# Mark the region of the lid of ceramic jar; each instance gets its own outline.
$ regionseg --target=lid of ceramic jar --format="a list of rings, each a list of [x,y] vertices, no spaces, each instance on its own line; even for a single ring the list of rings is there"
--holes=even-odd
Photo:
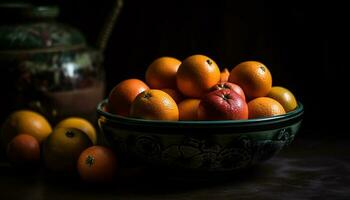
[[[85,46],[86,43],[85,38],[78,30],[70,26],[61,23],[57,23],[54,19],[59,15],[59,8],[56,6],[34,6],[30,4],[0,4],[0,51],[29,50],[41,50],[45,49],[58,50],[68,48],[79,48]]]

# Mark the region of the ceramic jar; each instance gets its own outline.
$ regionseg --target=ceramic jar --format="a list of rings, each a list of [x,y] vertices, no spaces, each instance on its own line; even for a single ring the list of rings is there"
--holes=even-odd
[[[2,107],[0,117],[1,120],[12,111],[19,109],[31,109],[40,112],[53,122],[69,116],[78,116],[87,118],[93,120],[95,113],[97,103],[102,100],[104,95],[105,79],[104,70],[102,65],[103,57],[101,52],[88,46],[84,37],[81,32],[74,28],[65,24],[57,22],[55,20],[59,13],[59,8],[54,6],[37,7],[25,4],[6,4],[0,6],[0,86]]]

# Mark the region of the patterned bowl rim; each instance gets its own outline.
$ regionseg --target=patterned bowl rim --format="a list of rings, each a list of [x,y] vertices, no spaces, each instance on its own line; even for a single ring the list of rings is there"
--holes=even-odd
[[[168,128],[174,127],[178,128],[185,127],[191,127],[204,128],[211,127],[209,128],[220,127],[233,127],[237,128],[254,127],[258,128],[262,126],[267,127],[267,125],[276,125],[280,126],[286,124],[291,124],[295,122],[301,121],[304,112],[304,108],[302,103],[298,101],[298,107],[294,110],[282,115],[275,116],[266,118],[250,119],[246,120],[228,120],[206,121],[173,121],[151,120],[141,119],[126,117],[110,113],[105,111],[105,107],[108,102],[107,98],[98,104],[97,109],[97,113],[100,118],[102,117],[105,121],[121,125],[136,127],[157,127],[161,128],[170,127]]]

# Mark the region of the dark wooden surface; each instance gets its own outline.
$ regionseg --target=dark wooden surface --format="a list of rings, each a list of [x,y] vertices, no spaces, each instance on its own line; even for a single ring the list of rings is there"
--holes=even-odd
[[[33,173],[16,171],[3,161],[0,166],[0,199],[62,199],[66,200],[73,199],[157,199],[350,199],[350,190],[349,186],[350,180],[350,140],[339,140],[327,138],[321,139],[302,139],[298,138],[288,148],[272,159],[254,168],[236,175],[228,176],[226,180],[206,181],[179,181],[169,180],[165,177],[140,175],[141,176],[119,176],[114,183],[106,185],[88,185],[83,183],[76,177],[50,177],[40,171]]]

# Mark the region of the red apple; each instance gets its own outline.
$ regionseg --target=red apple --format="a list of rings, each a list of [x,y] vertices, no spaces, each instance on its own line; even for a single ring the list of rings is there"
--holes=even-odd
[[[209,93],[203,97],[199,105],[197,114],[199,120],[233,120],[248,119],[248,108],[247,104],[243,98],[238,94],[232,90],[228,89],[222,89],[220,90],[216,90]]]
[[[234,91],[242,97],[244,101],[246,100],[244,92],[242,88],[238,85],[233,83],[227,82],[221,82],[217,84],[212,88],[212,91],[216,90],[229,89]]]

